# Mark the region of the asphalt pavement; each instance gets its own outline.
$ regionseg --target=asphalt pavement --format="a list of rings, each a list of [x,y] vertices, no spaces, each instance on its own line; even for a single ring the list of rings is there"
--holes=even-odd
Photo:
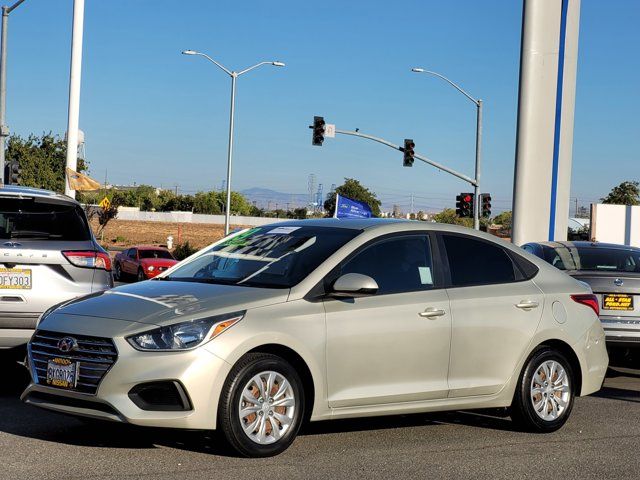
[[[118,424],[85,421],[23,405],[17,397],[27,379],[23,371],[4,362],[5,379],[0,388],[0,479],[187,479],[320,478],[324,479],[361,478],[492,478],[513,480],[523,478],[638,478],[640,474],[640,371],[632,365],[613,373],[597,395],[577,399],[571,418],[559,432],[544,435],[515,432],[509,419],[482,413],[462,412],[414,415],[316,423],[305,427],[290,449],[280,456],[266,459],[236,458],[213,433],[142,428]]]

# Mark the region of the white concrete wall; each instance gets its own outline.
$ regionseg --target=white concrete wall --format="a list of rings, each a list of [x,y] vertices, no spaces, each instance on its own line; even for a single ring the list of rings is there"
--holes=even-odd
[[[191,212],[174,211],[172,212],[155,212],[141,211],[136,207],[120,208],[118,212],[117,220],[134,221],[169,222],[178,223],[191,223],[224,224],[224,215],[217,215],[195,214]],[[231,215],[231,225],[258,226],[286,221],[288,219],[280,219],[261,217],[237,216]]]
[[[591,239],[600,242],[614,243],[640,247],[640,206],[632,206],[601,204],[593,204],[591,207]]]

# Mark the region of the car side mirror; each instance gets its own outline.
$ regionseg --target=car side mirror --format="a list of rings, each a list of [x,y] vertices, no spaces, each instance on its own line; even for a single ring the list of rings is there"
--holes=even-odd
[[[372,278],[366,275],[355,273],[349,273],[339,277],[334,283],[329,295],[333,297],[352,298],[373,295],[377,292],[379,288],[377,282]]]

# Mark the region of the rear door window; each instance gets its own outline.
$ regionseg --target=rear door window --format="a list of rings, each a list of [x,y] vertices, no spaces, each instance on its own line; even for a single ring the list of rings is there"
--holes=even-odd
[[[367,247],[346,263],[341,270],[340,274],[355,273],[364,274],[374,279],[379,287],[377,294],[388,294],[418,291],[433,288],[434,284],[433,266],[429,238],[425,235],[410,235],[412,236],[397,237],[384,240]]]
[[[489,242],[460,235],[442,235],[450,271],[452,286],[463,286],[508,283],[516,281],[519,277],[515,266],[511,259],[504,249]]]
[[[85,241],[91,238],[90,230],[83,211],[81,207],[77,205],[50,203],[31,198],[19,199],[8,198],[0,201],[0,239],[21,239],[69,241]]]

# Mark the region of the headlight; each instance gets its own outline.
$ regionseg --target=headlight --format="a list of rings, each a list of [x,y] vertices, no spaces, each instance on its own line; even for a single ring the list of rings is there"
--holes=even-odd
[[[147,269],[148,271],[152,271],[154,270],[154,266],[152,265],[148,266]]]
[[[191,349],[203,344],[219,335],[242,319],[246,311],[240,311],[227,314],[203,318],[158,328],[126,338],[135,349],[143,351],[160,351],[183,350]]]

